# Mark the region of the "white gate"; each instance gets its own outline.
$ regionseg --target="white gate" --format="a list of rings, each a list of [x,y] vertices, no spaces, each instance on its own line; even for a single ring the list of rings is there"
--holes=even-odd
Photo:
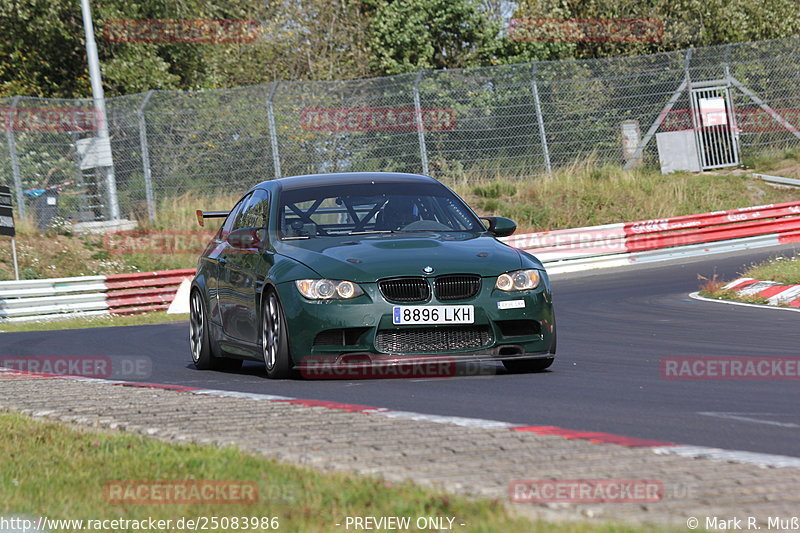
[[[729,85],[720,85],[718,81],[707,87],[702,83],[691,83],[691,102],[693,126],[702,170],[735,166],[740,163],[739,141],[734,108]]]

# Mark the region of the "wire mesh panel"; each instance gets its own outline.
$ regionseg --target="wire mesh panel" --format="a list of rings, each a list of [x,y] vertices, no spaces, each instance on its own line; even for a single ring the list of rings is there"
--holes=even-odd
[[[245,189],[254,184],[274,177],[269,128],[266,107],[268,88],[263,85],[237,89],[181,93],[164,91],[154,92],[143,113],[152,179],[156,198],[175,197],[189,191],[205,195],[215,195]]]
[[[384,171],[421,172],[418,138],[414,112],[413,89],[414,75],[403,75],[394,77],[338,82],[315,82],[279,83],[272,101],[275,118],[283,175],[345,171]]]
[[[533,89],[532,64],[499,67],[431,72],[421,80],[419,87],[422,109],[441,110],[437,121],[424,121],[426,146],[432,176],[442,178],[461,178],[484,179],[507,175],[523,175],[534,169],[541,170],[545,165]]]
[[[105,217],[104,188],[102,180],[97,181],[93,175],[85,176],[81,169],[82,156],[78,150],[80,140],[94,136],[101,119],[90,100],[66,99],[43,99],[23,97],[11,99],[4,108],[7,155],[13,150],[16,159],[3,164],[13,172],[8,182],[13,185],[20,184],[25,211],[35,217],[42,227],[56,216],[77,216],[93,220]],[[45,210],[50,220],[46,221],[41,220]]]
[[[96,119],[108,120],[120,212],[126,218],[153,217],[163,202],[190,192],[203,195],[236,194],[260,181],[288,175],[341,171],[377,171],[426,172],[445,181],[529,178],[585,158],[612,164],[657,164],[655,133],[693,129],[689,84],[713,79],[730,88],[729,103],[733,106],[742,155],[799,146],[800,137],[800,38],[794,38],[702,48],[635,57],[541,62],[468,69],[428,71],[372,79],[324,82],[280,82],[234,89],[195,92],[157,91],[107,99],[107,117],[95,117],[91,100],[16,98],[0,100],[6,138],[0,146],[0,180],[24,190],[28,203],[43,189],[58,187],[60,216],[81,221],[108,217],[105,181],[84,152],[86,140],[96,135]]]

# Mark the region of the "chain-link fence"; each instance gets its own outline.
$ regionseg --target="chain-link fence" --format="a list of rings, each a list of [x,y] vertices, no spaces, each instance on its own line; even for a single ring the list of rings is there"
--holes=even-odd
[[[154,216],[161,201],[189,191],[211,195],[241,191],[262,180],[291,175],[337,171],[397,171],[429,174],[445,181],[523,178],[541,174],[592,154],[601,163],[656,165],[655,132],[692,128],[688,90],[693,83],[717,80],[732,87],[743,155],[789,148],[800,144],[800,37],[632,57],[533,63],[457,70],[431,71],[373,79],[329,82],[283,82],[233,89],[196,92],[158,91],[107,99],[108,123],[120,209],[124,218]],[[105,181],[86,153],[86,143],[104,117],[94,116],[92,100],[61,100],[18,97],[0,100],[5,117],[5,141],[0,148],[0,180],[13,186],[19,199],[29,208],[52,190],[60,191],[58,214],[74,220],[99,220],[108,216]],[[634,151],[623,149],[622,122],[634,125]]]

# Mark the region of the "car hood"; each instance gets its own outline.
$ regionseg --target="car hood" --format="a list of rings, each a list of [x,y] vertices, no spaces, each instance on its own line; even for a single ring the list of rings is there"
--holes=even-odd
[[[431,266],[435,275],[454,273],[474,273],[484,276],[496,276],[503,272],[520,268],[522,263],[519,253],[514,249],[485,234],[442,232],[377,234],[351,236],[321,237],[298,240],[288,240],[275,243],[275,251],[299,261],[323,276],[332,279],[345,279],[357,282],[369,282],[388,277],[415,275],[425,275],[423,268]]]

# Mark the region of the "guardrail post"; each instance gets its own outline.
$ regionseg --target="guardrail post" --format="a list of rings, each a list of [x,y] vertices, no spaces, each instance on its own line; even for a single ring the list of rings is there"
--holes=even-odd
[[[13,127],[15,120],[14,116],[20,96],[15,96],[12,100],[10,111],[11,115],[6,123],[6,133],[13,178],[17,203],[17,207],[21,218],[25,217],[26,213],[26,207],[25,205],[18,159],[16,151]]]
[[[546,134],[540,100],[536,76],[537,68],[537,63],[534,63],[532,69],[532,77],[531,88],[533,96],[542,149],[543,156],[547,173],[552,175],[552,169]]]
[[[144,111],[154,91],[150,90],[146,94],[138,110],[138,119],[140,146],[145,186],[145,192],[148,217],[151,223],[155,221],[155,210],[151,171],[146,129],[146,124]]]
[[[278,179],[282,177],[278,143],[273,108],[273,99],[278,86],[279,82],[275,81],[271,85],[270,93],[267,102],[267,109],[269,129],[271,149],[272,150],[274,177]]]
[[[425,176],[429,174],[429,170],[425,137],[424,124],[422,119],[422,115],[419,91],[419,84],[425,71],[420,69],[415,79],[413,87],[413,95],[415,111],[415,117],[416,127],[418,134],[422,172]]]

